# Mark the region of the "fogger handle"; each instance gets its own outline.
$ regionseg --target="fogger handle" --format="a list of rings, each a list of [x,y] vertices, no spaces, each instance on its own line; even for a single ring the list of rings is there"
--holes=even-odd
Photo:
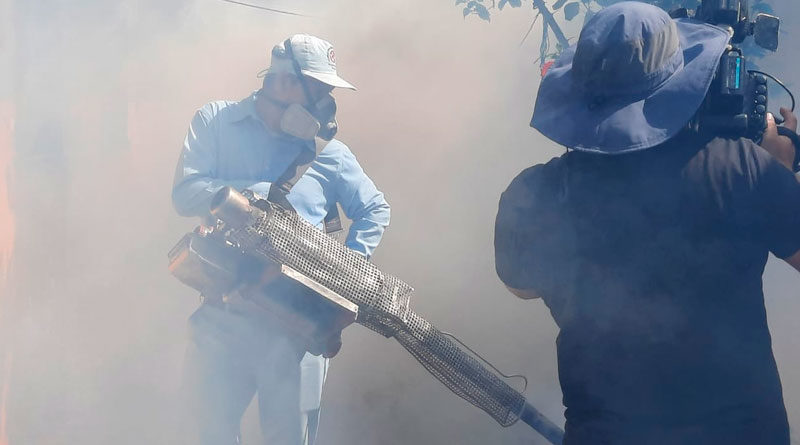
[[[538,432],[550,442],[554,445],[559,445],[563,444],[564,432],[562,429],[547,418],[531,405],[526,402],[522,413],[520,419]]]

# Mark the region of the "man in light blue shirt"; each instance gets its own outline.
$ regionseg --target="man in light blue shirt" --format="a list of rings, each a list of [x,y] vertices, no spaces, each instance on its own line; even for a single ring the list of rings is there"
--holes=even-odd
[[[179,215],[208,217],[211,197],[225,185],[240,190],[248,189],[261,196],[278,196],[272,187],[303,154],[314,156],[316,146],[322,148],[285,198],[302,218],[322,229],[326,215],[340,205],[346,216],[352,220],[345,245],[369,258],[377,246],[389,221],[389,205],[346,145],[335,139],[314,145],[313,136],[331,129],[332,115],[324,116],[320,104],[331,101],[329,93],[336,87],[356,89],[337,74],[333,49],[330,43],[309,35],[296,35],[274,48],[270,68],[265,70],[262,88],[239,102],[220,101],[206,104],[193,117],[178,163],[172,194],[173,204]],[[198,426],[199,442],[205,445],[227,445],[237,443],[241,417],[254,395],[258,394],[261,427],[266,444],[312,444],[316,431],[322,387],[328,360],[305,353],[281,327],[228,303],[207,301],[192,315],[189,322],[191,339],[185,366],[185,386],[190,397],[190,410]]]

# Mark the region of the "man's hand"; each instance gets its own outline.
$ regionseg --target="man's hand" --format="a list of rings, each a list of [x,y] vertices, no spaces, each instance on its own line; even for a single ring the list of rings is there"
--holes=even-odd
[[[777,131],[777,128],[774,117],[771,113],[767,113],[767,127],[760,145],[777,159],[790,170],[792,170],[795,154],[795,148],[791,140],[784,136],[780,136]],[[784,127],[792,131],[797,131],[798,119],[790,110],[781,107],[780,112],[785,120]]]
[[[326,358],[331,358],[337,354],[342,346],[341,330],[330,337],[327,342],[325,350],[322,352],[322,356]]]

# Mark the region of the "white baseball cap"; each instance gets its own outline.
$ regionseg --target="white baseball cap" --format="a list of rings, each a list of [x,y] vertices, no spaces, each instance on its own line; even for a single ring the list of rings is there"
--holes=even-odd
[[[338,76],[336,69],[336,59],[332,44],[317,37],[305,34],[295,34],[286,40],[291,43],[291,50],[294,60],[298,63],[301,73],[331,86],[355,90],[354,86],[342,78]],[[257,77],[262,77],[268,74],[277,73],[296,73],[292,59],[288,57],[285,44],[288,42],[282,42],[273,48],[270,67],[260,72]]]

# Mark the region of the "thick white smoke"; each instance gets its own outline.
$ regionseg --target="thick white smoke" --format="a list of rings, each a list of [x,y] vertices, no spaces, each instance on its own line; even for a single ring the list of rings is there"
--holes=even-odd
[[[14,364],[9,383],[8,428],[10,445],[181,443],[175,402],[185,339],[185,320],[197,304],[196,293],[171,277],[166,270],[166,251],[197,222],[175,216],[169,201],[172,173],[186,128],[195,109],[212,99],[240,99],[260,85],[254,74],[266,65],[270,47],[295,32],[313,33],[334,42],[340,73],[360,90],[337,92],[341,136],[393,206],[392,223],[374,259],[381,268],[416,286],[414,309],[442,329],[453,332],[503,370],[529,376],[528,398],[555,421],[563,421],[555,362],[555,327],[543,303],[519,301],[506,292],[493,273],[492,229],[498,196],[517,172],[562,151],[527,127],[539,79],[536,38],[518,45],[535,14],[528,9],[501,12],[489,23],[463,18],[452,2],[264,1],[258,4],[303,12],[313,17],[277,15],[214,0],[102,2],[92,0],[39,2],[0,0],[10,26],[3,33],[2,60],[10,60],[10,71],[0,70],[0,99],[15,106],[16,123],[10,196],[17,229],[8,287],[0,302],[1,333],[10,333],[0,346],[13,351]],[[324,397],[320,439],[321,444],[538,443],[539,437],[524,424],[503,430],[490,417],[449,392],[393,341],[356,326],[345,330],[343,351],[334,359]],[[765,280],[771,327],[792,424],[800,425],[800,373],[797,360],[797,276],[785,266],[771,262]],[[779,57],[768,57],[763,65],[792,82],[799,49],[789,44],[800,22],[800,5],[787,0],[773,3],[787,30]],[[256,443],[259,428],[251,410],[244,419],[245,443]]]

